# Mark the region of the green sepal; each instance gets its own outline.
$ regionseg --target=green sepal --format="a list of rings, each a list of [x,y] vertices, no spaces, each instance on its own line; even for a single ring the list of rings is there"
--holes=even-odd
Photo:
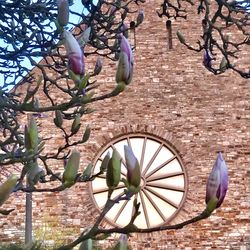
[[[87,74],[83,76],[80,80],[79,87],[79,91],[81,91],[86,88],[86,87],[88,83],[89,77],[90,77],[89,74]]]
[[[107,186],[111,189],[113,189],[118,186],[119,182],[120,182],[121,172],[121,157],[117,150],[115,149],[114,148],[113,153],[111,158],[109,161],[106,174],[106,180]]]
[[[0,206],[4,205],[3,204],[9,197],[16,185],[18,180],[18,177],[15,175],[11,175],[2,185],[1,183],[0,190]]]
[[[89,138],[91,133],[91,129],[89,125],[88,124],[83,135],[82,141],[83,143],[87,142]]]
[[[122,178],[121,181],[123,182],[127,189],[127,192],[130,192],[134,194],[138,193],[140,190],[140,186],[135,187],[135,186],[132,185],[128,182],[129,181],[124,178]]]
[[[60,110],[56,110],[55,113],[55,115],[54,122],[57,127],[61,128],[63,123],[63,119],[62,112]]]
[[[87,180],[91,177],[91,173],[93,168],[93,164],[91,163],[90,162],[84,170],[81,177],[81,180],[86,181]]]
[[[73,151],[69,157],[68,161],[67,161],[63,175],[63,183],[65,187],[69,187],[73,185],[75,182],[77,176],[80,163],[80,155],[79,151],[75,150],[73,150]]]
[[[71,70],[69,68],[68,72],[69,74],[69,78],[73,80],[75,83],[76,84],[78,85],[79,84],[81,80],[80,75],[76,74]]]
[[[80,114],[77,114],[72,124],[71,129],[71,133],[74,134],[78,132],[80,128],[81,125],[80,120]]]
[[[38,131],[36,122],[34,117],[32,116],[28,127],[28,131],[31,143],[31,145],[32,149],[36,150],[38,146],[39,142],[38,135]]]
[[[31,144],[29,136],[28,129],[27,125],[25,125],[24,132],[24,141],[25,147],[27,150],[31,149]]]
[[[228,67],[228,63],[226,57],[225,59],[224,55],[220,63],[220,64],[219,68],[220,66],[220,70],[224,72]]]
[[[37,152],[39,141],[38,135],[38,131],[35,119],[32,115],[31,118],[28,124],[28,126],[25,126],[25,133],[24,131],[25,137],[25,146],[27,150],[34,150],[32,151]]]
[[[107,170],[110,158],[110,154],[108,151],[104,158],[101,164],[100,169],[101,172],[105,172]]]
[[[140,186],[134,187],[136,186],[130,185],[128,185],[128,191],[129,191],[134,194],[138,193],[140,190]]]
[[[94,95],[96,93],[93,91],[91,92],[88,94],[87,94],[81,98],[81,102],[84,103],[88,103]]]
[[[185,38],[183,34],[178,30],[176,33],[177,36],[180,42],[183,44],[185,43]]]
[[[121,82],[117,83],[117,84],[114,90],[111,92],[112,96],[115,96],[124,91],[124,90],[126,86],[125,82]]]
[[[211,198],[208,202],[206,208],[206,210],[204,211],[206,211],[210,214],[215,210],[218,202],[218,200],[215,196],[214,198]]]
[[[27,180],[29,185],[33,187],[35,185],[36,185],[42,176],[45,176],[45,174],[44,170],[40,167],[38,165],[37,161],[31,162],[30,162],[25,166],[27,170]]]

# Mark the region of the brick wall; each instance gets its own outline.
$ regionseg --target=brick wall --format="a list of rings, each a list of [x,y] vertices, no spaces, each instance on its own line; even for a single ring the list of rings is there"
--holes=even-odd
[[[249,249],[250,243],[250,132],[250,106],[249,81],[242,78],[231,71],[216,77],[202,67],[202,55],[188,51],[176,40],[175,33],[179,27],[186,36],[195,42],[199,33],[201,20],[192,12],[187,21],[179,26],[179,22],[173,21],[173,50],[168,50],[165,20],[159,18],[156,13],[157,6],[156,1],[148,1],[145,5],[145,22],[136,30],[135,73],[132,84],[127,87],[126,91],[117,97],[90,105],[97,111],[82,118],[83,126],[90,124],[92,129],[91,139],[82,148],[81,169],[93,159],[100,148],[112,138],[125,132],[150,132],[165,138],[176,147],[182,158],[188,173],[188,194],[182,210],[173,222],[178,222],[196,215],[204,209],[204,202],[206,179],[214,163],[217,151],[223,151],[229,170],[229,190],[222,206],[208,220],[185,227],[181,230],[140,235],[134,235],[129,239],[134,249]],[[73,238],[92,222],[98,213],[91,201],[88,184],[77,184],[69,190],[66,190],[59,194],[33,194],[34,208],[34,232],[38,234],[38,229],[48,221],[54,221],[54,225],[47,229],[47,234],[60,231],[58,238]],[[17,208],[8,218],[0,218],[1,231],[0,238],[5,241],[21,240],[24,227],[24,194],[15,194],[6,206]],[[101,84],[101,91],[105,92],[114,87],[115,63],[104,60],[104,70],[97,79]],[[47,151],[53,150],[61,141],[61,135],[55,131],[51,116],[41,121],[44,135],[52,136],[51,142],[45,146]],[[245,51],[246,59],[249,51]],[[111,241],[102,243],[109,245]]]

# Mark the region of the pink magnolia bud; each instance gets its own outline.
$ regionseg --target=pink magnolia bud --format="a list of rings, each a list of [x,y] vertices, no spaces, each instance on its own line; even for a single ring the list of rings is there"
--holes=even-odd
[[[116,83],[123,82],[128,85],[131,82],[133,73],[133,65],[134,63],[132,51],[130,45],[128,41],[124,36],[125,35],[120,34],[119,36],[120,42],[120,52],[118,66],[116,74]]]
[[[226,164],[221,153],[219,153],[217,157],[216,161],[210,174],[207,181],[206,196],[206,204],[208,205],[210,201],[218,200],[217,201],[216,208],[220,207],[225,197],[228,187],[228,172]]]
[[[69,5],[68,0],[58,0],[57,2],[58,10],[58,14],[57,18],[58,22],[61,26],[64,26],[68,24],[69,18]]]
[[[69,32],[65,30],[63,34],[65,39],[65,47],[67,52],[69,63],[69,69],[76,74],[83,75],[84,75],[85,71],[84,55],[79,44],[73,35]]]
[[[128,27],[124,22],[123,25],[121,26],[121,30],[122,34],[126,37],[124,38],[128,38]]]
[[[205,67],[210,68],[212,67],[212,60],[213,60],[212,56],[211,56],[209,51],[206,49],[204,52],[203,59],[203,63]]]
[[[138,12],[137,21],[136,19],[136,24],[137,26],[141,24],[143,22],[145,15],[144,16],[144,11],[143,10],[139,10]]]
[[[135,187],[139,187],[140,186],[141,178],[141,174],[140,167],[139,163],[132,150],[130,147],[125,145],[124,147],[125,157],[127,169],[127,180],[129,184]]]

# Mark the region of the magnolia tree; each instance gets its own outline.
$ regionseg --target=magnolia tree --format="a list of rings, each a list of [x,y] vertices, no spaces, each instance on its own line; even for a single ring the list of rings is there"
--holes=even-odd
[[[236,72],[244,78],[250,78],[249,64],[248,60],[243,67],[241,59],[246,58],[250,43],[250,0],[215,0],[217,1],[203,0],[196,1],[190,0],[163,0],[161,7],[161,11],[157,13],[161,18],[165,17],[168,19],[182,19],[185,21],[190,19],[187,13],[190,10],[195,11],[201,20],[201,32],[200,37],[195,44],[190,44],[185,34],[181,31],[181,27],[177,32],[177,36],[182,44],[186,46],[186,48],[199,53],[203,53],[203,63],[207,70],[208,70],[214,74],[221,74],[230,69]]]
[[[122,233],[118,246],[126,243],[126,236],[133,232],[144,233],[165,230],[179,229],[189,224],[209,217],[215,208],[220,207],[226,194],[228,183],[228,176],[226,164],[221,153],[218,154],[216,161],[207,182],[206,195],[206,206],[203,212],[195,217],[176,225],[168,225],[146,229],[140,229],[133,224],[140,212],[140,203],[135,200],[133,214],[127,226],[105,229],[100,226],[107,212],[117,203],[123,200],[128,200],[140,190],[141,175],[138,161],[128,146],[124,148],[127,171],[127,178],[121,180],[121,157],[115,149],[111,155],[106,155],[97,174],[92,173],[92,163],[86,167],[83,173],[78,172],[81,155],[79,151],[70,149],[86,142],[89,138],[91,132],[90,127],[86,128],[80,140],[74,140],[75,134],[80,134],[80,117],[93,111],[87,108],[87,104],[119,95],[132,80],[133,72],[133,53],[127,38],[128,29],[134,29],[143,22],[144,16],[142,9],[144,0],[116,1],[103,1],[95,2],[87,0],[81,2],[82,13],[71,11],[72,2],[65,0],[49,0],[31,1],[27,0],[19,1],[12,0],[1,3],[1,14],[0,30],[1,34],[0,61],[0,70],[2,74],[0,93],[0,160],[1,172],[16,164],[20,167],[20,173],[2,181],[0,188],[0,213],[7,216],[12,210],[4,210],[4,203],[13,192],[50,192],[61,191],[71,187],[76,183],[91,181],[98,175],[106,174],[106,183],[109,190],[106,204],[94,224],[69,244],[58,249],[69,249],[80,244],[84,247],[91,245],[91,239],[109,236],[113,233]],[[231,58],[237,58],[241,46],[249,45],[248,33],[245,27],[249,26],[247,11],[248,5],[243,7],[242,3],[231,1],[216,1],[212,9],[207,1],[197,1],[198,7],[198,14],[204,16],[202,23],[203,31],[197,49],[189,45],[181,31],[177,32],[178,39],[188,48],[199,52],[204,51],[204,66],[215,74],[223,73],[226,69],[232,69],[244,77],[249,77],[249,72],[243,72],[231,63]],[[44,148],[44,139],[39,134],[35,117],[42,115],[47,112],[54,112],[54,123],[64,136],[64,141],[58,148],[56,153],[46,154]],[[92,79],[102,71],[102,62],[101,57],[106,57],[117,62],[115,87],[111,92],[93,96],[92,90],[98,88],[98,84]],[[186,7],[195,5],[190,1],[165,1],[162,5],[162,12],[157,14],[161,17],[174,18],[186,18]],[[226,35],[226,28],[235,25],[246,38],[237,44]],[[12,88],[21,77],[28,87],[23,96],[19,96]],[[85,59],[89,56],[97,57],[92,73],[87,73],[85,69]],[[52,159],[61,163],[64,159],[64,171],[58,174],[48,162]],[[125,186],[125,193],[114,199],[110,197],[120,182],[124,182]],[[19,116],[27,113],[31,114],[24,128],[20,122]],[[219,51],[222,57],[221,65],[217,67],[213,62]],[[42,91],[48,101],[44,105],[39,104],[39,95]],[[55,92],[63,96],[65,100],[60,103],[52,97]],[[135,20],[133,27],[127,27],[125,23],[127,18]],[[67,120],[71,122],[70,130],[66,129],[63,123]],[[222,28],[216,24],[218,19],[224,20]],[[51,182],[53,187],[42,187],[46,182]],[[30,69],[31,65],[37,69],[35,74]],[[219,34],[219,38],[214,36],[215,31]],[[74,26],[73,32],[68,30]],[[60,84],[63,80],[66,84]]]

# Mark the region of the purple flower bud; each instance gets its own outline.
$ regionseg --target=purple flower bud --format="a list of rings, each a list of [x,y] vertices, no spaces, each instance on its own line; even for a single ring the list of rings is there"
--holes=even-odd
[[[58,14],[57,18],[58,22],[61,26],[64,26],[68,24],[69,18],[69,5],[68,0],[58,0],[57,2],[58,10]]]
[[[121,29],[122,34],[127,38],[128,38],[128,27],[124,22],[123,25],[122,24],[120,31]]]
[[[140,166],[139,163],[132,150],[130,147],[125,145],[124,147],[125,157],[127,169],[127,180],[129,184],[135,187],[139,187],[140,186],[141,176]]]
[[[85,69],[84,56],[79,44],[73,35],[69,32],[65,30],[63,34],[65,39],[65,47],[67,52],[69,63],[69,69],[76,74],[83,75],[84,75],[85,71]]]
[[[145,15],[144,16],[144,11],[143,10],[139,10],[138,13],[136,24],[137,25],[139,25],[143,22]]]
[[[206,204],[208,204],[210,200],[214,199],[213,200],[217,199],[218,200],[216,206],[216,208],[220,207],[225,197],[228,187],[228,172],[226,164],[221,153],[219,153],[217,157],[216,161],[210,174],[207,181],[206,196]]]
[[[203,59],[203,63],[205,67],[211,68],[212,64],[211,66],[211,63],[213,59],[210,54],[208,50],[206,49],[204,52]]]
[[[132,51],[129,43],[127,39],[121,34],[118,37],[120,41],[120,52],[118,66],[116,74],[116,81],[117,83],[121,82],[125,82],[125,84],[129,84],[131,82],[133,73],[133,65],[134,63]]]

